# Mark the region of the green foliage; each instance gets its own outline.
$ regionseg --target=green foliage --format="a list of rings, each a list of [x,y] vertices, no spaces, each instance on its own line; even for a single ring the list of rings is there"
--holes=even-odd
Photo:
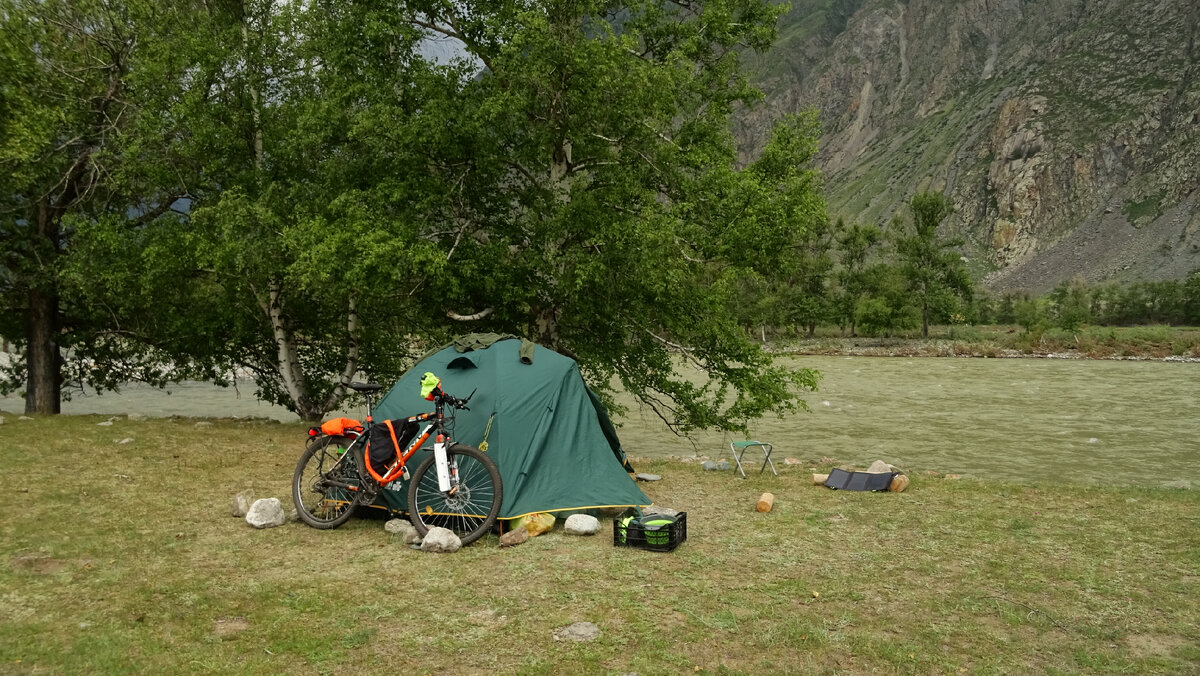
[[[137,183],[141,174],[123,153],[124,134],[137,114],[137,103],[144,93],[130,77],[144,51],[153,51],[166,20],[151,2],[5,0],[0,6],[0,222],[0,334],[24,350],[22,357],[5,369],[0,390],[9,392],[25,384],[27,411],[57,413],[63,386],[105,386],[126,378],[160,382],[170,374],[165,364],[120,338],[121,329],[105,311],[74,294],[64,276],[81,223],[117,217],[135,225],[161,204],[155,191]],[[94,286],[104,281],[95,277],[87,282]]]
[[[868,265],[872,252],[883,240],[883,231],[879,227],[868,224],[855,223],[847,225],[839,218],[837,230],[837,240],[840,268],[837,274],[837,279],[839,286],[837,297],[838,321],[850,324],[851,334],[855,332],[858,306],[862,299],[869,295],[876,286],[872,268]]]
[[[855,321],[858,328],[864,335],[882,338],[892,336],[899,332],[915,329],[921,324],[921,310],[911,303],[911,296],[907,290],[905,277],[901,269],[880,263],[871,269],[872,287],[872,295],[858,302],[855,313]]]
[[[1091,321],[1092,316],[1086,284],[1080,277],[1060,284],[1050,295],[1056,325],[1070,332],[1075,332],[1083,325]]]
[[[782,7],[758,0],[714,0],[680,6],[649,2],[493,2],[311,5],[258,0],[238,6],[181,2],[162,4],[158,22],[132,23],[122,83],[130,95],[111,149],[113,186],[139,198],[104,213],[79,213],[62,277],[80,303],[122,331],[104,347],[129,350],[147,363],[217,378],[235,368],[253,373],[262,396],[313,419],[338,404],[344,381],[360,373],[386,380],[428,344],[478,328],[523,334],[577,357],[590,382],[604,389],[616,381],[640,395],[676,429],[742,428],[750,417],[802,407],[799,391],[816,385],[815,373],[783,369],[745,336],[729,309],[751,281],[760,280],[799,308],[784,320],[812,322],[822,315],[827,264],[819,229],[827,220],[815,169],[817,117],[810,112],[782,121],[759,160],[737,169],[728,116],[759,97],[740,70],[742,54],[770,46]],[[460,56],[439,62],[422,55],[422,40],[434,36],[456,45]],[[675,374],[681,358],[703,370],[701,384]],[[38,128],[48,137],[66,133],[48,112]],[[486,325],[447,320],[488,310]],[[8,50],[6,64],[25,52]]]
[[[1027,333],[1031,333],[1036,329],[1043,326],[1045,322],[1045,315],[1038,301],[1033,298],[1016,300],[1013,305],[1013,315],[1015,322],[1021,326]]]
[[[941,194],[925,192],[914,195],[909,202],[913,220],[908,221],[898,217],[893,219],[890,233],[898,262],[914,304],[920,310],[923,337],[928,337],[930,320],[947,317],[958,308],[959,300],[969,302],[974,292],[973,283],[959,254],[955,249],[963,244],[960,239],[938,237],[938,226],[953,210],[950,200]]]

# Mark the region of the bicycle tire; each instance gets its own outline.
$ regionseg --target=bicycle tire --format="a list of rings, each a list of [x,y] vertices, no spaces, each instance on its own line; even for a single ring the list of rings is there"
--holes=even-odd
[[[362,485],[360,475],[350,453],[344,450],[349,440],[339,437],[325,437],[312,443],[301,456],[293,476],[292,489],[293,502],[300,518],[309,526],[319,529],[331,529],[339,526],[349,519],[362,499],[362,493],[326,483],[329,478],[353,485]],[[338,453],[340,447],[344,452]]]
[[[461,444],[455,444],[447,450],[449,465],[456,469],[458,479],[457,490],[453,496],[446,496],[439,489],[434,455],[430,454],[413,473],[408,491],[409,518],[420,535],[425,536],[431,527],[438,526],[450,529],[459,537],[463,545],[470,544],[491,530],[496,521],[502,501],[503,491],[500,473],[494,461],[480,450]]]

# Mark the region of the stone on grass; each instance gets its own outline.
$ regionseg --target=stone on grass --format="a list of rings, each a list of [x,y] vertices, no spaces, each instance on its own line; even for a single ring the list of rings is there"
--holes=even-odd
[[[519,527],[507,532],[500,536],[500,547],[509,547],[523,544],[529,540],[529,535],[527,530],[523,527]]]
[[[232,500],[231,512],[232,516],[240,518],[246,515],[254,501],[254,495],[252,490],[247,489],[235,495]]]
[[[99,426],[111,426],[113,425],[113,421],[109,420],[108,421],[104,421],[96,424]]]
[[[135,440],[132,438],[125,438],[115,442],[119,445],[125,445],[133,442]]]
[[[799,465],[804,464],[800,460],[790,457],[786,457],[783,464],[791,466]]]
[[[432,527],[427,533],[424,538],[420,547],[421,551],[436,553],[450,553],[457,552],[462,546],[461,541],[458,536],[448,529],[437,527]]]
[[[600,522],[595,517],[584,514],[575,514],[568,517],[564,526],[564,532],[573,535],[595,535],[600,529]]]
[[[233,496],[231,503],[231,515],[238,518],[244,517],[248,512],[255,501],[254,490],[247,489]]]
[[[651,482],[658,481],[663,478],[659,475],[647,473],[639,473],[635,475],[636,479],[640,481]]]
[[[880,460],[875,460],[866,471],[868,473],[895,473],[904,474],[903,470],[895,466]]]
[[[728,471],[733,467],[730,463],[726,461],[719,461],[716,466],[716,471]]]
[[[245,517],[247,524],[260,529],[281,526],[286,522],[286,516],[279,498],[264,498],[256,501],[252,504]]]
[[[421,543],[422,539],[416,529],[411,522],[405,519],[391,519],[385,523],[384,527],[387,532],[398,536],[402,543],[409,545]]]
[[[882,460],[875,460],[866,471],[868,473],[891,473],[890,465]]]
[[[142,413],[131,413],[126,416],[129,421],[143,421],[147,419],[146,415]]]
[[[708,471],[728,471],[732,466],[726,461],[715,462],[717,461],[708,460],[702,463],[702,469]]]
[[[577,622],[571,625],[557,629],[554,633],[554,639],[557,641],[568,641],[581,642],[594,640],[600,636],[600,629],[596,624],[589,622]]]

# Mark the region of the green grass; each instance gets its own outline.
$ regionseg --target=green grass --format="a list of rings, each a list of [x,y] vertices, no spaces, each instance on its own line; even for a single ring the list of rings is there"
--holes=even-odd
[[[490,536],[452,556],[413,552],[384,532],[380,520],[355,519],[336,531],[318,531],[297,523],[258,532],[228,513],[231,497],[241,489],[284,499],[303,436],[302,426],[226,421],[198,428],[192,420],[113,421],[93,416],[18,420],[9,415],[0,429],[0,456],[14,481],[0,528],[0,670],[4,673],[615,673],[664,674],[693,673],[1196,673],[1200,668],[1200,546],[1200,493],[1182,490],[1035,485],[949,479],[912,468],[913,484],[900,495],[836,492],[811,485],[811,472],[829,468],[827,458],[780,467],[781,475],[739,479],[727,472],[703,472],[694,463],[640,462],[637,469],[665,477],[643,488],[659,503],[688,511],[689,540],[671,554],[614,548],[608,528],[593,538],[576,538],[553,532],[506,551]],[[554,630],[577,621],[596,622],[603,634],[590,643],[555,642]],[[777,495],[773,512],[755,513],[754,504],[764,490]]]

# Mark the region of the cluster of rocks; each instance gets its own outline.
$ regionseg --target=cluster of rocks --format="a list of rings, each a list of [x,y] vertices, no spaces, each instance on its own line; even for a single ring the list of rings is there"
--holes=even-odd
[[[294,509],[290,515],[285,512],[282,502],[277,498],[267,498],[255,500],[253,490],[244,490],[233,497],[231,508],[231,516],[244,518],[247,524],[255,528],[261,529],[281,526],[290,521],[298,520],[298,514]]]
[[[262,529],[281,526],[291,521],[299,521],[296,509],[286,515],[282,502],[277,498],[255,499],[253,491],[248,489],[238,493],[232,498],[231,509],[232,516],[242,518],[252,527]],[[421,551],[435,553],[454,553],[463,547],[460,538],[451,530],[439,527],[432,527],[423,538],[409,520],[395,518],[385,522],[384,529],[404,544]],[[563,531],[567,535],[587,536],[597,534],[602,526],[597,518],[584,514],[576,514],[569,517],[564,524]],[[510,547],[526,542],[531,536],[523,526],[503,534],[500,539],[500,547]]]

